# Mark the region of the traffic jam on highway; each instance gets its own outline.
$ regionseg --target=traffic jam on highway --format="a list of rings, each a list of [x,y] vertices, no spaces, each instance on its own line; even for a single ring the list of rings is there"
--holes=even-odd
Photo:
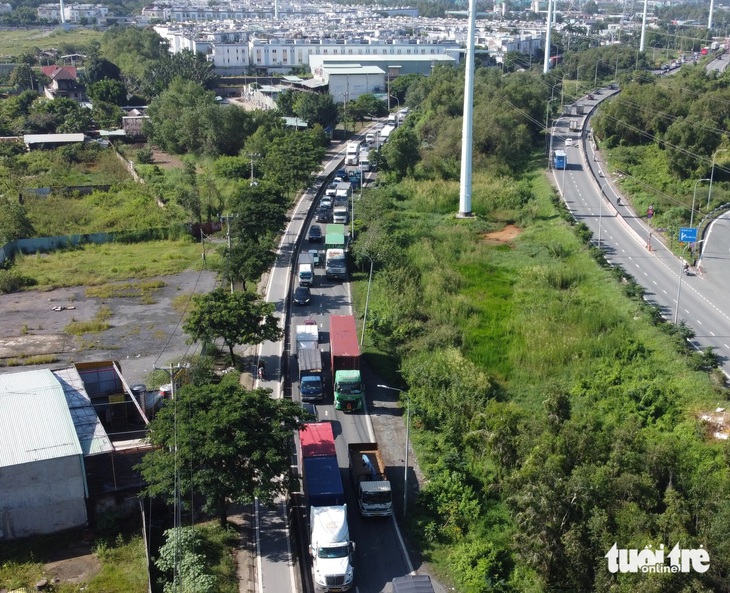
[[[381,532],[386,526],[372,518],[387,518],[393,515],[392,491],[382,456],[366,414],[351,414],[364,410],[364,387],[355,315],[340,313],[352,311],[348,281],[353,209],[353,200],[363,197],[362,188],[373,176],[377,159],[374,154],[408,114],[407,108],[392,114],[384,124],[379,124],[366,133],[364,139],[347,143],[344,161],[319,192],[309,214],[292,273],[291,346],[294,362],[291,369],[292,393],[315,418],[299,432],[297,450],[303,494],[298,512],[302,524],[298,531],[308,536],[308,542],[300,542],[300,550],[307,550],[301,563],[304,589],[327,593],[346,591],[355,586],[355,544],[347,509],[358,509],[357,531],[362,534]],[[416,585],[419,592],[434,592],[429,577],[412,575],[409,560],[399,574],[391,574],[397,569],[391,566],[388,580],[394,592]],[[343,483],[336,442],[345,443],[347,464],[352,490],[352,503],[348,505],[349,488]],[[358,583],[358,591],[370,590],[363,572]],[[386,528],[398,529],[392,520]]]

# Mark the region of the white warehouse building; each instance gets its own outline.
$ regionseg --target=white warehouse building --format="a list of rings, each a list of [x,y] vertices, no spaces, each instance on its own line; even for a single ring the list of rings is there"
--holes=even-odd
[[[0,375],[0,486],[0,540],[24,537],[33,534],[49,533],[85,525],[87,521],[86,497],[87,489],[83,453],[62,386],[50,370],[38,370],[28,372]]]

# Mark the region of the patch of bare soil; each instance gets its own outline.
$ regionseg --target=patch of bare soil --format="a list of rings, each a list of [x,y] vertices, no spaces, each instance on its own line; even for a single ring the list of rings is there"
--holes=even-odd
[[[77,550],[79,555],[50,562],[44,565],[44,573],[49,582],[55,582],[58,578],[58,582],[75,584],[88,582],[97,574],[99,573],[102,567],[99,558],[93,553],[88,553],[84,554]]]
[[[507,225],[502,230],[489,233],[483,234],[483,241],[489,244],[502,244],[509,243],[522,233],[522,229],[513,225]]]
[[[157,149],[153,149],[153,163],[163,169],[170,169],[181,168],[183,167],[183,163],[177,156],[166,153]]]

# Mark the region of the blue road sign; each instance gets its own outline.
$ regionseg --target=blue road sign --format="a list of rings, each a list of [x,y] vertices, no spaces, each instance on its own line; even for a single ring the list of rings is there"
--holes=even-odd
[[[697,241],[697,228],[682,227],[679,231],[679,242],[693,243]]]

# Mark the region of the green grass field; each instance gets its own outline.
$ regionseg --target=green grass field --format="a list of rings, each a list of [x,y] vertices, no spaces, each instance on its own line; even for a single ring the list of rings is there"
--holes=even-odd
[[[198,269],[203,265],[200,244],[189,241],[158,241],[130,244],[120,244],[110,243],[99,245],[86,245],[78,249],[59,251],[51,253],[20,256],[16,259],[14,270],[18,273],[36,280],[38,284],[31,289],[48,290],[61,287],[76,286],[99,286],[107,283],[132,279],[142,279],[179,273],[185,270]],[[215,265],[217,254],[208,245],[207,250],[208,266]]]
[[[43,50],[54,48],[58,49],[59,45],[66,44],[77,46],[87,44],[93,40],[100,40],[104,33],[90,28],[76,28],[65,31],[59,27],[40,29],[4,29],[0,38],[0,57],[4,62],[13,61],[8,58],[32,51],[36,48]]]

